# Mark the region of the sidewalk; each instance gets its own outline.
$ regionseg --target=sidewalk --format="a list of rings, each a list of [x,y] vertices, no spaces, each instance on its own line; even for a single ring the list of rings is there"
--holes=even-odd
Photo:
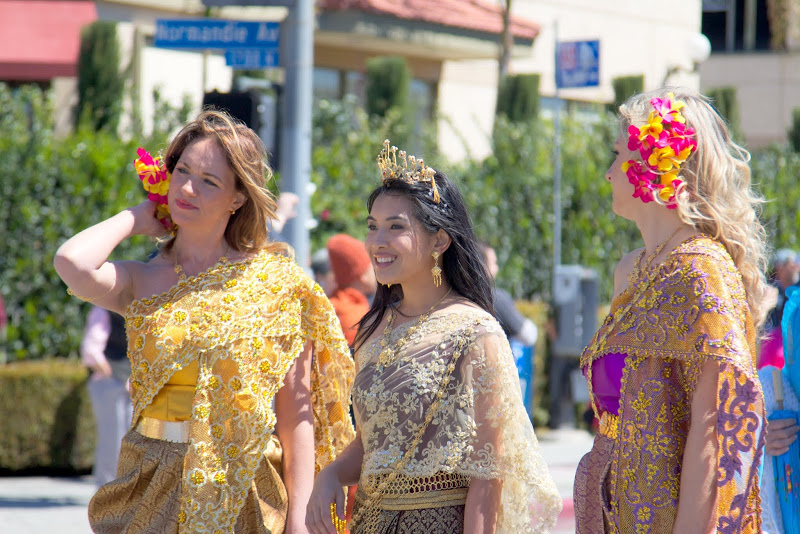
[[[5,534],[86,534],[90,533],[87,511],[88,502],[96,490],[92,476],[70,478],[66,477],[36,477],[0,478],[0,533]]]
[[[87,514],[88,503],[95,490],[92,476],[70,478],[56,477],[10,477],[0,478],[0,534],[90,534]],[[573,429],[562,429],[556,430],[536,429],[543,455],[550,469],[553,478],[564,500],[564,509],[552,534],[574,534],[574,517],[572,499],[573,480],[578,461],[591,448],[592,438],[587,432]]]
[[[578,462],[592,448],[593,438],[587,431],[568,428],[561,428],[556,430],[536,429],[542,451],[543,456],[550,470],[551,475],[563,499],[563,509],[556,527],[551,534],[575,534],[573,498],[573,484]]]

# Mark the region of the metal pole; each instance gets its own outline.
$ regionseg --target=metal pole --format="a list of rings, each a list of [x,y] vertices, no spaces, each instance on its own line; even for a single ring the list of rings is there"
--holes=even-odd
[[[302,268],[309,268],[310,254],[309,225],[311,218],[309,191],[311,164],[311,123],[313,56],[313,0],[296,0],[282,26],[281,33],[282,44],[280,48],[285,73],[283,125],[281,131],[280,162],[281,190],[298,194],[297,217],[287,222],[283,232],[287,241],[294,249],[297,262]]]
[[[555,272],[557,268],[561,263],[562,222],[561,197],[561,157],[560,153],[561,149],[560,145],[561,127],[560,121],[561,107],[559,92],[559,83],[556,75],[554,129],[554,175],[553,186],[554,190],[553,201],[554,223],[554,240],[553,251],[554,263],[553,272],[555,280]],[[558,24],[556,21],[555,26],[555,67],[557,72],[559,63],[558,56]]]

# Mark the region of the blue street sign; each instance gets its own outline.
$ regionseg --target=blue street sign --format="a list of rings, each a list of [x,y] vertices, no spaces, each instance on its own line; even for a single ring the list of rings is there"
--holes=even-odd
[[[225,51],[225,55],[226,65],[236,69],[263,69],[277,67],[279,66],[279,53],[278,49],[233,49]]]
[[[556,46],[556,84],[558,88],[590,87],[599,86],[599,40],[589,41],[559,42]]]
[[[271,49],[277,49],[279,42],[279,32],[280,24],[276,22],[235,21],[216,19],[158,19],[156,23],[154,43],[156,47],[191,49],[222,49],[226,50],[239,48],[256,49],[260,48]]]

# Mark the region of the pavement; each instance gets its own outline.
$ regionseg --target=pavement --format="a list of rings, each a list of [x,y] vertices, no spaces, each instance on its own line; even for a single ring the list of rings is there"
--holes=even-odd
[[[88,503],[95,491],[93,476],[64,477],[28,476],[24,477],[0,477],[0,534],[90,534],[87,514]],[[572,485],[578,461],[591,448],[592,438],[587,432],[575,429],[563,428],[557,430],[537,429],[541,449],[556,485],[564,501],[564,507],[555,530],[551,534],[574,534],[574,517],[572,497]]]

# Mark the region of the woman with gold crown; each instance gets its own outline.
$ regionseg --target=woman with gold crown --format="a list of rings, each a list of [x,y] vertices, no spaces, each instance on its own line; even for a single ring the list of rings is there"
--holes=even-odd
[[[615,270],[612,309],[580,360],[601,425],[592,450],[579,463],[574,489],[577,534],[626,533],[761,533],[758,474],[764,448],[764,400],[756,373],[756,341],[765,313],[765,233],[755,210],[762,200],[751,190],[749,154],[732,140],[728,128],[706,98],[690,90],[676,88],[635,95],[620,107],[620,134],[614,145],[616,158],[606,174],[613,193],[612,208],[617,215],[637,223],[645,246],[624,256]]]
[[[288,246],[269,241],[266,223],[275,216],[276,201],[264,186],[269,173],[264,146],[253,131],[222,113],[206,111],[187,124],[168,145],[163,169],[146,153],[136,162],[140,174],[168,179],[168,186],[156,197],[167,202],[166,220],[175,231],[150,262],[108,261],[108,256],[121,241],[132,235],[160,236],[165,232],[151,199],[84,230],[64,243],[55,256],[55,268],[74,294],[125,316],[131,372],[130,389],[134,407],[132,425],[122,444],[117,479],[100,488],[89,505],[90,524],[96,533],[207,532],[271,533],[304,531],[305,510],[316,470],[329,463],[354,436],[347,409],[353,376],[352,361],[334,310],[320,288],[287,256]]]
[[[424,532],[441,534],[467,532],[545,532],[554,525],[562,502],[541,456],[536,436],[523,406],[515,364],[504,332],[492,315],[491,284],[460,192],[447,177],[386,143],[378,159],[383,183],[369,196],[366,247],[380,284],[371,308],[360,323],[356,341],[356,377],[352,396],[358,436],[341,455],[318,475],[307,513],[307,523],[312,533],[343,532],[344,485],[358,484],[350,530],[354,534]]]

